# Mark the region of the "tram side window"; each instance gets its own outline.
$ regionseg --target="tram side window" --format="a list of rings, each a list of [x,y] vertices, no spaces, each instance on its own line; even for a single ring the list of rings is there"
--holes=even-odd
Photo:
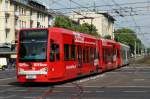
[[[93,63],[94,57],[94,55],[93,48],[90,48],[90,62]]]
[[[50,61],[52,62],[55,60],[54,55],[55,49],[54,45],[55,47],[54,42],[55,41],[51,40],[50,51]]]
[[[90,59],[89,54],[89,48],[87,48],[87,54],[86,59],[87,57],[87,63],[91,62],[90,61],[89,57]]]
[[[117,58],[120,58],[120,53],[118,49],[117,50]]]
[[[56,61],[59,61],[60,59],[60,49],[58,44],[55,44],[56,48],[55,50],[56,52]]]
[[[61,60],[60,59],[60,51],[59,44],[54,43],[53,39],[51,42],[51,46],[49,47],[51,47],[50,54],[50,60],[51,62],[56,60],[57,61]]]
[[[107,62],[107,52],[108,54],[107,48],[103,48],[103,60],[106,64]]]
[[[89,52],[88,47],[87,47],[83,49],[83,62],[85,63],[89,63]]]
[[[71,45],[71,60],[75,60],[76,54],[76,49],[75,45]]]
[[[102,48],[103,50],[102,49],[103,53],[103,61],[105,61],[105,48]]]
[[[99,59],[99,53],[95,47],[94,50],[94,59]]]
[[[83,52],[83,62],[86,63],[86,51],[84,47]]]
[[[65,61],[70,60],[70,53],[69,44],[64,44],[64,60],[67,60]]]

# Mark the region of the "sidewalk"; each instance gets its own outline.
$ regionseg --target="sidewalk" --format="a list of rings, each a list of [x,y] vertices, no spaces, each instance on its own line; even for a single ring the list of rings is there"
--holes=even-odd
[[[130,58],[129,62],[130,60],[130,64],[131,63],[138,61],[144,58],[146,56],[138,56],[135,58]]]

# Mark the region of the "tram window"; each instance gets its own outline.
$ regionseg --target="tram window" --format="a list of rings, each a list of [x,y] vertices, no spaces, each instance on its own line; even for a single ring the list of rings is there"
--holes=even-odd
[[[60,49],[58,44],[54,45],[57,47],[55,48],[56,54],[56,61],[59,61],[60,59]]]
[[[71,45],[71,59],[74,60],[75,60],[76,54],[76,49],[75,45]]]
[[[55,59],[54,58],[54,50],[55,50],[54,46],[54,42],[55,41],[51,40],[50,51],[50,60],[52,63]]]
[[[99,54],[96,48],[94,50],[94,57],[95,59],[99,59]]]
[[[108,51],[107,53],[107,48],[103,48],[103,59],[106,64],[107,62],[107,55]]]
[[[89,48],[87,48],[87,63],[91,62],[90,61],[90,58],[89,55],[90,57],[89,52]]]
[[[90,48],[90,61],[92,62],[94,58],[93,48]]]
[[[84,47],[83,52],[83,62],[86,63],[86,51]]]
[[[50,55],[50,60],[51,62],[55,61],[55,54],[56,56],[56,61],[59,61],[60,59],[60,53],[59,44],[54,43],[53,39],[52,41],[51,39],[51,44],[50,48],[51,46]]]
[[[82,59],[83,55],[82,57],[83,52],[81,46],[79,44],[77,49],[78,51],[77,50],[78,54],[77,57],[80,64],[82,63]]]
[[[69,44],[64,44],[64,60],[70,60],[70,55]]]

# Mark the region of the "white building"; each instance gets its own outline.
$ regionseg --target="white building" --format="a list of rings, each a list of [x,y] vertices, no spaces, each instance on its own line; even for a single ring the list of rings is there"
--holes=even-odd
[[[70,15],[71,20],[72,19],[79,22],[81,24],[85,23],[94,24],[92,25],[96,26],[97,29],[99,34],[103,37],[107,35],[110,35],[113,40],[114,38],[114,33],[113,35],[114,30],[114,26],[113,26],[115,19],[107,13],[103,13],[89,12],[77,12]]]
[[[51,25],[51,21],[52,17],[50,13],[49,13],[47,8],[39,3],[33,0],[0,0],[0,44],[9,43],[11,43],[16,40],[17,32],[20,28],[26,28],[49,27]]]
[[[22,28],[35,28],[39,27],[43,28],[46,27],[50,27],[52,24],[53,17],[52,16],[49,12],[47,8],[43,5],[34,0],[0,0],[0,57],[3,53],[3,55],[7,53],[7,55],[10,54],[12,48],[11,48],[13,44],[17,37],[18,30]],[[9,48],[7,49],[2,49],[7,46]],[[14,51],[15,53],[15,50]],[[4,51],[6,52],[3,52]]]

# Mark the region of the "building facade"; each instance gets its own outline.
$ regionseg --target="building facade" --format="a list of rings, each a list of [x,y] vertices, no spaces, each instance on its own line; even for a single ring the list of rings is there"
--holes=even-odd
[[[22,28],[39,28],[50,27],[52,24],[53,16],[51,15],[46,7],[47,6],[45,6],[38,2],[33,0],[0,0],[0,57],[3,56],[1,57],[7,56],[7,57],[11,56],[11,53],[15,54],[15,42],[17,38],[18,30]]]
[[[85,23],[94,24],[92,25],[96,26],[97,29],[99,34],[100,34],[100,36],[104,37],[108,35],[110,35],[113,40],[114,38],[114,33],[113,35],[114,29],[114,23],[115,19],[107,13],[103,13],[89,12],[77,12],[70,15],[71,20],[72,19],[79,22],[81,24]]]
[[[42,28],[51,26],[51,22],[52,18],[51,14],[49,13],[47,8],[43,5],[42,5],[36,1],[32,0],[0,0],[0,44],[9,43],[11,43],[16,40],[18,30],[22,28],[40,28],[38,27]]]

